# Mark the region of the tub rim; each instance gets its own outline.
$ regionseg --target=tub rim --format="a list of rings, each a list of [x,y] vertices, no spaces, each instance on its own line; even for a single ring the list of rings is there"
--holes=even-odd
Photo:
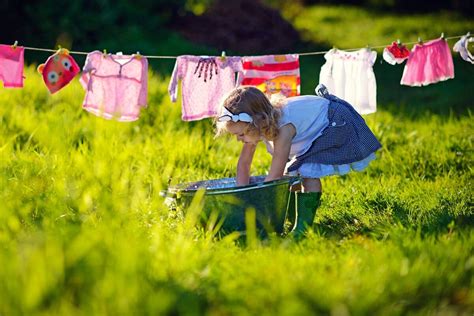
[[[243,186],[237,186],[226,188],[212,188],[208,189],[201,187],[190,189],[183,189],[177,186],[169,187],[166,191],[162,191],[162,196],[190,195],[194,195],[198,190],[204,189],[206,195],[212,195],[243,192],[251,190],[258,188],[258,189],[281,185],[282,184],[287,184],[291,186],[301,182],[301,177],[296,175],[297,176],[292,176],[284,175],[283,177],[275,180],[254,183]],[[199,181],[184,183],[182,185],[209,181],[229,179],[236,179],[234,178],[221,178],[219,179],[214,179]],[[264,176],[254,176],[250,178],[266,177]]]

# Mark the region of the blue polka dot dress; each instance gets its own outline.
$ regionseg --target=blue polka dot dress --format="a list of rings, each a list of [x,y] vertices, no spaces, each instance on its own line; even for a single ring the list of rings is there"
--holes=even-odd
[[[287,174],[298,174],[306,178],[319,178],[331,175],[342,175],[352,171],[362,171],[376,158],[375,153],[382,146],[367,125],[362,117],[349,103],[328,93],[327,88],[320,84],[316,89],[316,94],[329,100],[328,111],[327,110],[328,125],[317,138],[313,141],[311,146],[306,152],[292,160],[287,165]]]

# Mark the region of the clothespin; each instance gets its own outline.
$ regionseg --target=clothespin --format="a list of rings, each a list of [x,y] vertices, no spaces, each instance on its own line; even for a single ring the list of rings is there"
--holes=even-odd
[[[444,39],[445,38],[444,33],[443,31],[441,34],[441,39]]]
[[[134,57],[138,59],[139,60],[140,60],[142,56],[141,55],[139,51],[138,50],[136,54],[134,54]]]
[[[226,59],[226,55],[225,51],[222,51],[221,56],[222,57],[220,57],[222,62],[224,62]]]
[[[423,43],[422,38],[420,37],[418,37],[418,42],[421,46]]]
[[[107,50],[105,49],[103,49],[103,57],[106,58],[107,56]]]
[[[467,39],[467,40],[469,43],[474,42],[474,37],[471,37],[470,31],[469,33],[468,31],[466,35],[465,35]]]
[[[401,43],[400,39],[397,39],[397,45],[400,46],[401,46],[402,43]]]
[[[65,48],[59,48],[57,52],[59,54],[69,55],[69,50]]]
[[[371,49],[368,43],[366,46],[366,50],[368,51],[372,50]]]
[[[67,51],[66,54],[69,52],[67,50],[62,48],[61,45],[58,45],[58,50],[57,48],[56,54],[61,54],[65,51]]]
[[[16,40],[12,46],[13,49],[16,49],[18,44],[18,40],[17,42]]]

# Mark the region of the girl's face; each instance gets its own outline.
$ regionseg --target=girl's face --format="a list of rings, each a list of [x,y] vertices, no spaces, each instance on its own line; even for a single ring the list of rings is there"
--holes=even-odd
[[[245,143],[257,144],[260,140],[260,136],[257,134],[253,135],[251,134],[245,133],[248,123],[242,122],[235,122],[237,123],[231,122],[233,123],[228,123],[227,130],[231,133],[235,135],[238,141]]]

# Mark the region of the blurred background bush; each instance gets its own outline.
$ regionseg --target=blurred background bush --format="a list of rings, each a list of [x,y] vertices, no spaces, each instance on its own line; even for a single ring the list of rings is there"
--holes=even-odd
[[[0,37],[3,43],[9,43],[18,40],[19,44],[51,48],[58,45],[87,51],[106,48],[113,50],[137,49],[137,41],[140,49],[171,54],[176,54],[176,46],[169,44],[181,35],[196,42],[218,49],[226,48],[241,53],[269,53],[268,48],[273,53],[278,53],[301,44],[298,34],[287,21],[307,6],[318,4],[358,6],[383,13],[425,13],[443,10],[455,11],[468,17],[474,16],[473,1],[451,0],[430,0],[428,5],[425,1],[399,0],[326,0],[322,1],[310,0],[287,1],[283,0],[237,0],[233,1],[211,0],[137,0],[133,1],[121,0],[78,0],[65,3],[53,0],[28,1],[0,0],[0,7],[4,13],[0,22]],[[243,43],[242,38],[248,39]],[[174,31],[179,31],[177,36]]]

